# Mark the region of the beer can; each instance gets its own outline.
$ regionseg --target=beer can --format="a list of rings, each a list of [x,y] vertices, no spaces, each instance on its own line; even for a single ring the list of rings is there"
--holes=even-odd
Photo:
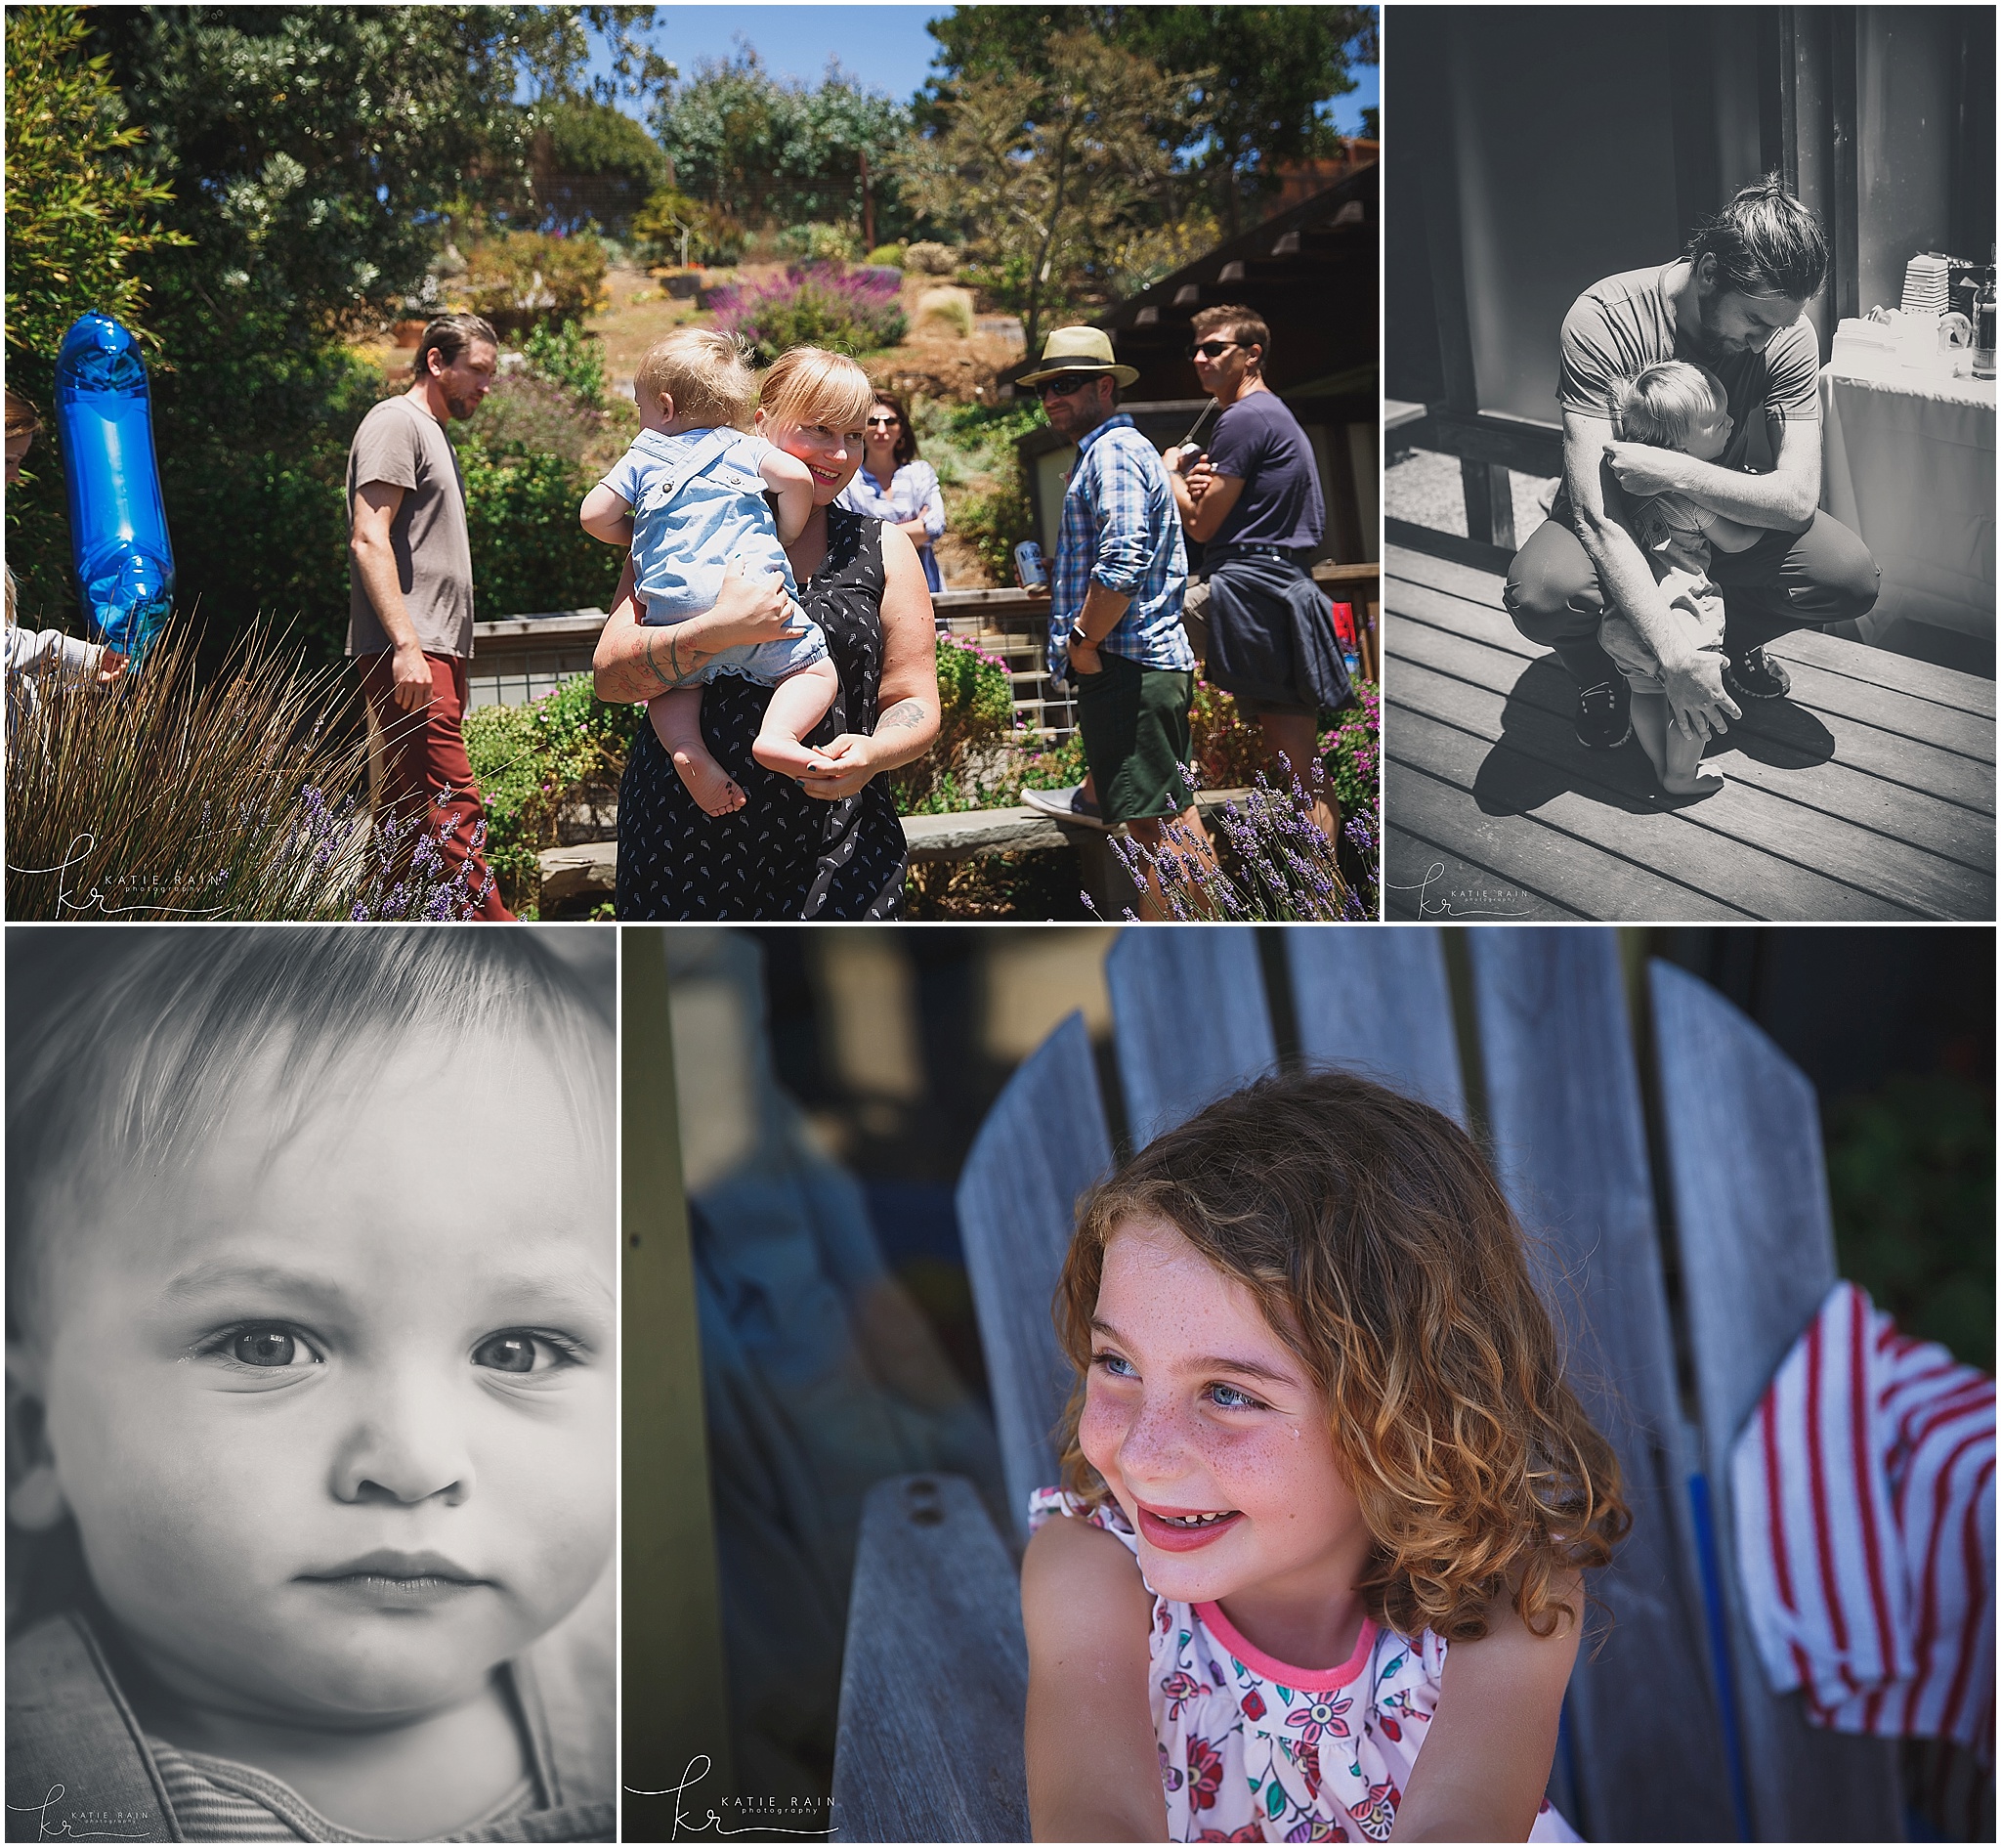
[[[1040,543],[1032,539],[1018,542],[1013,549],[1013,559],[1020,587],[1032,589],[1043,587],[1048,582]]]

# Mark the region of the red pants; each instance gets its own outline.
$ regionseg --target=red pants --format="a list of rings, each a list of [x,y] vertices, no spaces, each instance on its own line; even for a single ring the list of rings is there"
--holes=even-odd
[[[382,745],[382,814],[393,814],[405,824],[414,815],[438,840],[449,879],[470,861],[470,887],[476,893],[488,883],[488,868],[472,835],[485,814],[465,750],[461,724],[467,693],[467,668],[463,659],[427,653],[434,694],[426,712],[410,712],[396,704],[393,695],[393,651],[385,650],[361,658],[363,688]],[[493,922],[512,921],[494,886],[471,918]]]

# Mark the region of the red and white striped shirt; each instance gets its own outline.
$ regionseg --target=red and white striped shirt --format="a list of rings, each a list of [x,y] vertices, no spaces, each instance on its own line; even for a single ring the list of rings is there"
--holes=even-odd
[[[1731,1471],[1738,1557],[1749,1618],[1768,1683],[1777,1694],[1803,1688],[1810,1720],[1846,1733],[1950,1739],[1994,1760],[1995,1382],[1937,1345],[1908,1338],[1852,1284],[1837,1283],[1785,1359],[1732,1448]]]

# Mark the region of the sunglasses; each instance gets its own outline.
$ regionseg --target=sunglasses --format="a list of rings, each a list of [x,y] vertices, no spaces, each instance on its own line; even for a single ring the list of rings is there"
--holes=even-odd
[[[1103,374],[1093,373],[1041,381],[1034,388],[1039,399],[1053,397],[1068,397],[1078,392],[1094,378]]]
[[[1224,352],[1243,344],[1235,341],[1212,339],[1189,346],[1186,354],[1191,360],[1198,357],[1213,361]]]
[[[868,428],[873,429],[880,428],[889,429],[900,427],[900,418],[892,415],[886,416],[871,416],[866,421]]]

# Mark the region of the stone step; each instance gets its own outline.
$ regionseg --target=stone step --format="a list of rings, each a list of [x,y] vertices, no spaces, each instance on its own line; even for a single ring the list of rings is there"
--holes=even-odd
[[[904,817],[903,824],[911,859],[917,862],[950,861],[995,854],[1051,849],[1067,844],[1088,849],[1106,838],[1103,831],[1061,822],[1040,810],[1026,806]],[[553,905],[587,896],[610,897],[616,886],[617,841],[603,840],[546,849],[539,855],[543,902]],[[1206,814],[1229,801],[1242,801],[1250,792],[1239,789],[1201,793],[1197,807]]]

